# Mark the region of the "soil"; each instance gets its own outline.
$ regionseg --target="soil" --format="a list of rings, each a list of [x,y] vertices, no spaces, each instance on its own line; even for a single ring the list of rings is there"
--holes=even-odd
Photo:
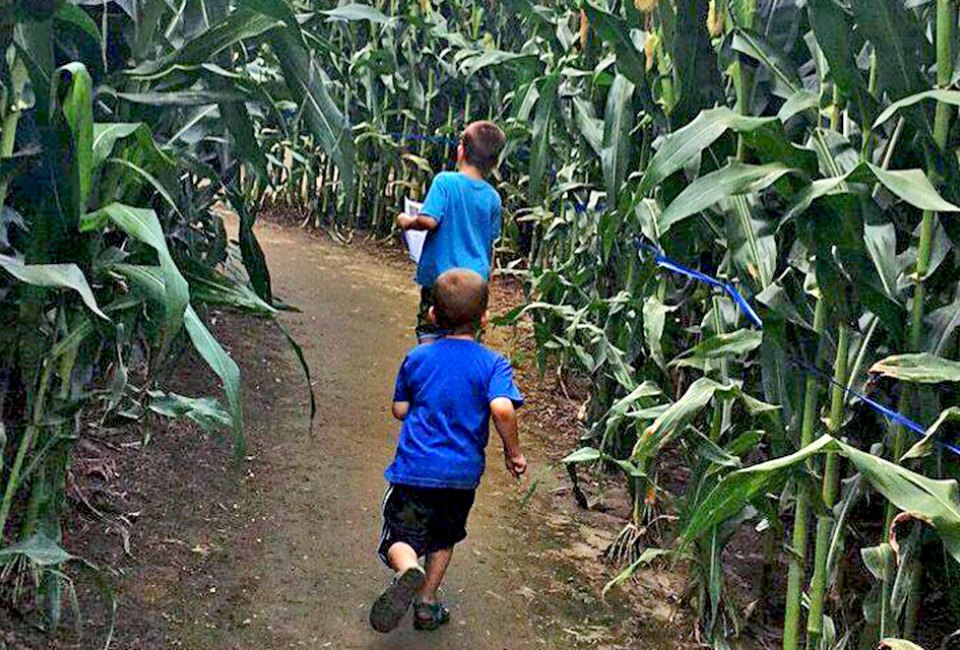
[[[192,423],[149,418],[137,427],[93,427],[82,444],[71,477],[74,511],[63,545],[101,567],[112,567],[118,610],[112,649],[176,648],[481,648],[519,650],[526,648],[692,648],[690,616],[678,603],[683,576],[658,565],[638,572],[637,580],[601,596],[602,586],[618,572],[602,556],[623,525],[628,503],[623,495],[585,479],[590,494],[603,494],[603,508],[577,508],[565,472],[555,463],[575,445],[582,392],[552,373],[541,375],[534,367],[534,352],[524,327],[493,328],[486,340],[514,361],[528,404],[520,416],[530,478],[517,485],[502,468],[496,440],[491,441],[489,466],[469,523],[469,538],[457,548],[443,593],[453,613],[453,623],[436,633],[415,633],[407,622],[391,635],[376,635],[367,624],[368,608],[390,576],[374,555],[380,527],[379,504],[386,485],[381,474],[393,453],[398,428],[388,414],[394,375],[407,349],[415,343],[412,329],[418,296],[410,265],[399,253],[382,254],[362,245],[343,246],[289,226],[262,222],[257,232],[268,259],[277,296],[300,310],[279,317],[301,344],[312,371],[320,412],[310,428],[305,383],[294,355],[274,323],[215,311],[207,314],[214,330],[243,371],[248,456],[235,460],[228,439],[207,435]],[[9,647],[102,648],[107,626],[105,598],[85,572],[78,579],[85,636],[47,641],[23,632],[29,611],[0,618]],[[201,363],[187,354],[171,389],[187,395],[216,394],[217,386]],[[494,283],[494,312],[503,313],[523,300],[519,285],[505,278]]]

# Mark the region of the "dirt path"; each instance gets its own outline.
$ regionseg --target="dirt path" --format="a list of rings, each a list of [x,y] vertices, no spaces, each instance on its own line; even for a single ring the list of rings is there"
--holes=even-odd
[[[381,472],[391,457],[398,429],[388,413],[395,371],[413,340],[411,329],[417,296],[409,275],[356,248],[346,249],[308,237],[300,231],[267,224],[258,233],[269,261],[276,294],[302,311],[282,317],[304,348],[313,372],[321,409],[312,435],[308,435],[304,395],[291,354],[270,353],[256,335],[232,347],[243,367],[261,361],[280,386],[268,387],[278,400],[249,409],[247,427],[259,441],[260,456],[252,460],[248,486],[234,506],[245,521],[241,530],[224,536],[224,549],[209,572],[216,605],[185,613],[169,635],[183,648],[468,648],[499,649],[596,647],[602,630],[617,627],[586,589],[578,592],[576,575],[541,555],[554,552],[543,522],[519,506],[520,487],[512,483],[501,466],[499,449],[491,445],[489,467],[470,521],[468,541],[458,547],[444,593],[453,613],[453,624],[436,634],[413,633],[408,620],[392,635],[379,636],[366,625],[368,607],[390,575],[373,555],[380,528],[379,501],[386,486]],[[536,447],[527,445],[533,468],[541,464]]]

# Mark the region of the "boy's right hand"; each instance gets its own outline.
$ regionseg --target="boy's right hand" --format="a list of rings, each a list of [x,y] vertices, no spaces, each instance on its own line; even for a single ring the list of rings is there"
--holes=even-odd
[[[515,478],[519,479],[527,471],[527,462],[523,454],[519,451],[512,454],[504,450],[506,468]]]

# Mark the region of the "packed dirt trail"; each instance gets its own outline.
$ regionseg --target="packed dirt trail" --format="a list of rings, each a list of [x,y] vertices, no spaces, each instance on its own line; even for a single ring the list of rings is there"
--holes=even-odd
[[[276,296],[301,310],[281,317],[302,344],[312,372],[320,410],[311,435],[308,430],[304,393],[292,353],[284,350],[278,380],[284,382],[277,404],[248,408],[247,427],[260,441],[259,483],[242,508],[256,514],[257,523],[238,532],[227,553],[233,593],[224,597],[238,608],[223,615],[234,619],[230,625],[205,625],[187,620],[176,634],[182,647],[233,648],[507,649],[580,647],[575,629],[601,610],[593,604],[564,601],[554,583],[576,580],[539,556],[551,543],[519,502],[524,488],[508,478],[495,434],[488,452],[488,469],[469,523],[469,539],[457,548],[443,593],[453,616],[451,624],[434,633],[413,632],[409,616],[393,634],[379,636],[367,626],[368,608],[391,575],[374,555],[381,524],[379,506],[386,485],[381,473],[392,456],[398,429],[389,412],[395,373],[407,349],[414,344],[412,329],[418,295],[409,273],[357,248],[344,248],[293,229],[265,223],[257,232],[269,262]],[[258,350],[240,344],[232,350],[243,366],[257,361]],[[527,445],[533,473],[541,466],[535,446]]]

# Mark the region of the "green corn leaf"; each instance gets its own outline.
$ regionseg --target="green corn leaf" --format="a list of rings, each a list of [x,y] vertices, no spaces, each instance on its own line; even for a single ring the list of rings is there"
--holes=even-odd
[[[674,367],[693,367],[703,369],[707,361],[746,354],[760,347],[763,338],[762,331],[742,329],[733,332],[711,336],[674,359],[669,364]]]
[[[243,429],[242,396],[239,367],[213,336],[194,310],[192,306],[188,306],[184,315],[184,325],[195,349],[220,379],[228,401],[234,439],[234,453],[236,458],[241,458],[245,455],[246,445]]]
[[[948,382],[960,382],[960,362],[950,360],[927,353],[919,353],[890,356],[876,363],[870,368],[870,372],[901,381],[913,383],[933,384]]]
[[[531,204],[539,203],[543,190],[543,181],[551,151],[549,144],[554,112],[557,104],[557,93],[561,79],[559,73],[555,73],[542,80],[539,87],[539,96],[533,126],[533,139],[530,156],[529,187],[528,195]]]
[[[960,563],[960,488],[955,480],[936,480],[928,478],[887,460],[862,451],[844,443],[836,441],[841,453],[848,458],[870,485],[901,511],[910,517],[932,526],[938,533],[946,549],[956,561]]]
[[[247,8],[240,8],[215,25],[188,41],[184,46],[167,57],[147,62],[125,73],[133,77],[146,78],[164,73],[175,66],[198,66],[203,63],[214,60],[216,56],[244,40],[257,37],[277,27],[281,22],[275,18]]]
[[[227,102],[242,102],[250,98],[246,93],[233,90],[216,91],[212,90],[184,90],[167,92],[153,91],[135,93],[127,92],[117,93],[117,97],[132,103],[161,107],[179,107],[202,106],[213,104],[221,104]]]
[[[893,638],[885,638],[880,641],[879,648],[881,650],[924,650],[924,648],[908,640]]]
[[[335,104],[327,88],[331,82],[322,71],[314,54],[306,49],[289,29],[275,29],[270,34],[270,40],[281,66],[284,80],[296,103],[300,106],[307,124],[314,135],[337,166],[340,173],[341,193],[348,205],[353,196],[355,177],[355,156],[352,130],[348,120]]]
[[[601,39],[612,44],[616,52],[616,63],[618,71],[636,85],[641,86],[645,84],[645,60],[643,54],[635,45],[630,35],[629,27],[623,18],[613,15],[589,2],[585,2],[582,7],[587,14],[590,24],[594,26]]]
[[[223,102],[218,104],[220,116],[228,136],[233,145],[233,149],[240,160],[249,164],[253,171],[262,179],[267,179],[267,160],[255,134],[253,122],[249,113],[243,104],[236,102]]]
[[[884,187],[899,198],[920,209],[941,212],[953,212],[960,211],[960,207],[955,206],[944,199],[932,185],[924,172],[918,169],[900,170],[885,170],[870,163],[861,163],[845,174],[835,177],[816,180],[796,194],[794,199],[784,216],[785,221],[791,219],[807,210],[813,202],[822,197],[835,192],[848,192],[847,182],[881,183]]]
[[[383,25],[390,24],[393,20],[374,7],[360,3],[351,3],[331,9],[318,11],[319,13],[328,16],[327,21],[368,21],[375,24],[379,24]]]
[[[807,7],[811,26],[817,42],[830,67],[830,74],[844,97],[852,99],[862,124],[869,124],[871,115],[875,112],[875,101],[869,92],[867,83],[856,62],[856,50],[851,38],[853,31],[843,10],[832,0],[809,0]]]
[[[645,297],[642,309],[643,325],[643,331],[645,340],[652,359],[662,368],[666,370],[666,364],[662,347],[662,340],[667,314],[675,310],[675,307],[669,307],[664,304],[654,295]]]
[[[600,459],[602,454],[599,450],[591,447],[583,447],[573,452],[562,459],[561,462],[565,464],[576,464],[595,461]]]
[[[93,163],[95,168],[100,167],[112,154],[117,142],[132,135],[141,129],[147,129],[143,123],[95,123],[93,127],[94,131],[92,147],[93,151]]]
[[[25,540],[10,546],[0,549],[0,558],[10,558],[16,556],[23,556],[36,565],[44,567],[53,567],[61,565],[77,558],[63,549],[57,542],[50,538],[42,532],[37,532]]]
[[[681,548],[687,547],[694,540],[705,534],[723,522],[735,516],[757,496],[765,492],[774,490],[786,483],[789,476],[788,471],[803,464],[805,460],[823,451],[833,443],[833,439],[826,435],[795,453],[739,470],[725,476],[697,506],[683,532]]]
[[[62,92],[61,83],[67,86],[61,103],[63,112],[70,129],[72,141],[70,168],[72,176],[71,183],[71,211],[76,219],[83,213],[90,195],[93,170],[93,142],[94,136],[92,94],[92,80],[85,66],[76,62],[65,65],[58,70],[58,82],[52,92]]]
[[[196,398],[183,396],[173,392],[167,393],[156,391],[150,391],[150,400],[147,405],[150,410],[162,416],[173,419],[185,417],[195,422],[204,430],[208,432],[213,432],[222,426],[230,427],[232,423],[232,417],[220,404],[217,400],[208,397]]]
[[[639,558],[622,571],[605,585],[602,591],[602,596],[604,596],[614,587],[632,578],[639,568],[652,562],[661,557],[672,555],[674,552],[668,549],[656,548],[646,548],[641,554]]]
[[[502,50],[487,50],[476,56],[469,57],[460,63],[460,71],[464,76],[469,77],[485,69],[496,66],[506,64],[518,67],[533,68],[538,72],[542,66],[538,65],[539,59],[536,55],[501,51]]]
[[[894,553],[889,543],[883,543],[877,546],[861,548],[860,554],[865,566],[875,580],[880,581],[890,580],[893,576],[889,575],[888,568],[894,559]]]
[[[14,25],[14,40],[18,53],[22,55],[34,90],[37,114],[40,120],[49,121],[51,116],[51,98],[53,94],[48,90],[54,88],[56,63],[54,51],[54,21],[44,21],[42,22],[22,22]]]
[[[185,274],[190,286],[191,299],[197,303],[227,307],[257,316],[272,318],[277,314],[277,310],[258,296],[255,292],[246,286],[227,277],[216,270],[196,263],[191,263],[186,267]]]
[[[938,212],[956,212],[960,211],[959,207],[943,199],[931,183],[924,172],[917,169],[890,171],[867,162],[866,165],[878,181],[886,187],[889,191],[908,203],[922,210],[928,210]]]
[[[580,97],[573,97],[573,103],[576,120],[580,133],[584,138],[587,143],[597,156],[600,156],[603,145],[604,131],[605,124],[603,120],[597,118],[592,104]]]
[[[81,229],[89,231],[102,226],[104,222],[109,220],[130,236],[152,248],[157,254],[163,276],[164,287],[165,325],[161,349],[165,351],[180,329],[184,315],[189,303],[189,290],[188,285],[170,254],[162,228],[156,214],[153,210],[137,208],[118,203],[113,203],[94,213],[85,215],[81,223]]]
[[[874,46],[878,60],[878,86],[896,100],[926,89],[921,77],[918,62],[923,60],[922,54],[923,34],[910,12],[904,10],[901,3],[888,0],[853,0],[852,6],[857,28]]]
[[[750,165],[733,161],[723,168],[699,178],[690,184],[662,213],[658,224],[661,235],[678,222],[712,206],[722,199],[745,192],[756,192],[768,187],[785,175],[799,171],[779,163],[771,163],[764,165]]]
[[[28,265],[17,259],[4,255],[0,255],[0,267],[21,281],[28,284],[50,288],[69,289],[76,292],[91,311],[104,320],[110,320],[100,309],[89,285],[81,269],[74,264],[42,264]]]
[[[667,444],[690,424],[710,402],[716,396],[729,399],[734,398],[742,400],[745,408],[753,416],[777,410],[779,407],[765,403],[745,393],[738,384],[723,384],[706,377],[701,377],[692,383],[681,397],[658,416],[654,421],[642,434],[634,447],[632,458],[637,459],[646,458]]]
[[[711,40],[705,27],[708,15],[708,3],[700,2],[676,2],[675,23],[670,45],[670,51],[677,92],[675,104],[670,109],[670,118],[678,123],[685,123],[692,119],[702,110],[715,104],[723,98],[722,88],[724,83],[721,77]]]
[[[144,168],[127,160],[118,158],[110,158],[107,162],[121,166],[133,172],[151,185],[170,207],[176,213],[183,219],[183,214],[172,193],[171,189],[167,187],[163,183]]]
[[[876,129],[902,110],[927,100],[932,100],[940,103],[949,104],[955,106],[960,106],[960,91],[954,90],[934,89],[914,94],[894,102],[880,113],[873,124],[873,128]]]
[[[960,491],[956,481],[930,479],[884,459],[859,450],[825,435],[806,447],[792,454],[734,472],[723,478],[697,507],[683,533],[682,549],[714,527],[736,515],[755,498],[784,484],[794,470],[811,456],[828,451],[835,451],[847,457],[868,483],[901,511],[935,528],[951,555],[960,563]]]
[[[261,298],[268,303],[272,303],[272,285],[269,270],[265,256],[254,231],[256,216],[248,207],[244,196],[240,194],[233,188],[227,188],[226,192],[228,199],[239,218],[239,241],[243,263],[250,277],[252,287]]]
[[[604,119],[603,145],[600,153],[601,163],[607,194],[612,199],[616,196],[626,176],[631,156],[631,133],[634,123],[633,97],[635,85],[621,74],[617,74],[608,95]]]
[[[758,61],[768,68],[775,80],[774,93],[786,99],[796,95],[802,88],[799,78],[788,58],[774,48],[759,35],[747,30],[738,27],[735,31],[732,46],[734,50]]]
[[[66,25],[70,25],[78,29],[99,47],[101,46],[101,37],[99,28],[95,21],[84,11],[80,7],[70,3],[64,3],[59,6],[54,17],[56,22]]]
[[[681,169],[729,130],[741,133],[752,131],[775,122],[777,118],[764,118],[743,116],[724,106],[704,111],[688,124],[667,136],[648,165],[641,180],[638,190],[638,196],[645,196],[665,179]]]
[[[777,114],[777,119],[784,123],[791,118],[800,113],[806,110],[818,108],[820,99],[817,94],[806,90],[799,90],[788,98],[781,107]]]

